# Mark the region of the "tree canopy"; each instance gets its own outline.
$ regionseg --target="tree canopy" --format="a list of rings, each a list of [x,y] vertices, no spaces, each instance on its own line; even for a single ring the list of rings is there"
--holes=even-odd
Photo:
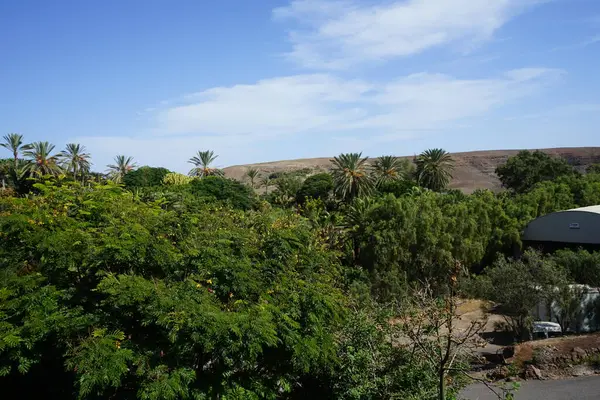
[[[130,188],[150,187],[162,185],[163,184],[163,180],[170,172],[168,169],[160,167],[155,167],[143,166],[124,175],[122,180],[125,187]]]
[[[0,386],[8,393],[18,393],[25,398],[96,399],[284,399],[325,398],[351,400],[399,398],[413,400],[453,399],[465,382],[462,377],[471,354],[459,352],[466,339],[454,330],[458,300],[471,296],[495,302],[506,318],[506,328],[522,338],[531,333],[532,308],[541,301],[556,302],[562,309],[554,318],[567,330],[582,315],[572,283],[600,286],[599,253],[593,249],[562,249],[549,255],[527,250],[521,240],[521,231],[531,220],[551,212],[600,203],[600,173],[578,174],[562,160],[536,155],[527,186],[497,193],[482,189],[470,194],[448,188],[454,164],[449,154],[440,148],[424,151],[413,164],[388,155],[371,160],[360,153],[342,154],[332,160],[330,172],[317,168],[259,174],[257,170],[247,170],[249,184],[226,178],[211,164],[217,156],[209,150],[196,155],[194,177],[149,166],[137,168],[131,157],[117,156],[108,177],[90,171],[91,158],[83,146],[71,143],[59,154],[47,141],[24,145],[22,138],[12,137],[6,141],[10,157],[0,162]],[[521,153],[498,170],[519,176],[531,155]],[[259,180],[267,191],[257,194],[254,189]],[[600,316],[598,303],[589,312]]]
[[[554,180],[562,176],[569,176],[575,173],[574,169],[562,158],[551,156],[541,151],[521,151],[515,156],[509,158],[505,164],[498,167],[496,172],[503,186],[517,193],[523,193],[531,189],[537,184],[541,182]]]

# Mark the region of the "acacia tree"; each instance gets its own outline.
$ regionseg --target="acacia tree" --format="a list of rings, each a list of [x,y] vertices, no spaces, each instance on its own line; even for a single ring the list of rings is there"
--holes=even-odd
[[[18,160],[19,152],[23,150],[28,150],[29,145],[23,145],[23,135],[15,133],[12,133],[7,135],[3,136],[4,142],[0,144],[0,145],[8,150],[12,152],[14,163],[14,168],[17,169],[18,167]]]
[[[259,178],[260,171],[256,168],[251,167],[247,169],[245,173],[245,177],[248,178],[249,181],[252,188],[255,189],[256,180]]]
[[[373,180],[368,167],[368,157],[362,157],[362,153],[345,153],[331,159],[332,167],[331,171],[334,183],[334,192],[343,200],[350,201],[357,197],[370,194],[373,188]]]
[[[211,168],[211,164],[219,157],[212,152],[214,151],[209,150],[205,151],[198,151],[194,157],[190,158],[188,162],[194,165],[194,167],[189,173],[190,176],[200,177],[200,178],[209,176],[222,175],[222,171],[216,168]]]
[[[130,157],[123,155],[117,155],[114,160],[115,164],[111,164],[107,165],[107,172],[110,178],[116,183],[120,183],[125,175],[132,170],[137,166],[132,157]]]
[[[417,181],[419,185],[434,191],[441,191],[445,189],[452,178],[452,173],[454,166],[454,162],[449,153],[442,149],[437,148],[435,149],[429,149],[421,153],[416,159],[417,170],[416,171]]]
[[[50,175],[56,176],[62,172],[62,170],[58,162],[57,156],[52,154],[55,147],[54,145],[46,141],[39,141],[27,145],[26,149],[23,153],[27,162],[24,167],[25,171],[35,176]]]
[[[72,173],[74,180],[77,180],[78,174],[81,174],[81,180],[83,181],[85,177],[85,174],[89,172],[91,163],[90,162],[90,154],[86,152],[85,146],[73,143],[68,143],[66,147],[58,156],[61,161],[64,168]]]

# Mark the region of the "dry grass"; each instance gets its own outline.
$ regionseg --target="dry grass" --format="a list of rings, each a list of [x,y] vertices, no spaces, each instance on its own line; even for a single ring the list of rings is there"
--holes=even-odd
[[[515,361],[523,363],[532,361],[535,350],[540,348],[552,346],[555,350],[556,354],[569,354],[576,347],[580,348],[584,350],[595,348],[600,348],[600,333],[595,333],[595,334],[572,336],[566,336],[532,341],[520,344],[515,347]]]

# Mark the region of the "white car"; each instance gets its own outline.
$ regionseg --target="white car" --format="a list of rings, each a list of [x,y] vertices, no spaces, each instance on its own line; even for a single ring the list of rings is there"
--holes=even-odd
[[[533,324],[533,334],[544,334],[547,338],[551,334],[562,334],[562,328],[558,323],[545,321],[535,321]]]

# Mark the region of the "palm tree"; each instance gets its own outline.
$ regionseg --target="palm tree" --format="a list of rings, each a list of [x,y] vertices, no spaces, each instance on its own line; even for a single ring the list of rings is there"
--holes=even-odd
[[[256,168],[251,167],[246,170],[245,177],[247,177],[249,179],[251,187],[254,189],[255,187],[255,181],[259,176],[259,170]]]
[[[66,149],[57,155],[61,160],[64,168],[69,171],[72,172],[74,180],[77,180],[78,173],[81,173],[82,180],[87,172],[89,172],[90,166],[90,154],[86,152],[85,146],[73,143],[66,144]]]
[[[265,188],[265,194],[269,195],[268,194],[269,192],[269,188],[272,184],[272,181],[269,175],[265,175],[260,181],[260,185]]]
[[[332,173],[334,184],[334,190],[337,195],[344,200],[350,201],[357,197],[369,194],[373,188],[373,181],[372,177],[369,173],[368,166],[368,157],[362,158],[362,153],[346,153],[335,157],[331,161],[333,165],[332,169]]]
[[[416,163],[417,167],[416,174],[418,184],[433,191],[441,191],[446,188],[452,178],[452,172],[454,168],[454,162],[449,153],[442,149],[436,148],[438,149],[429,149],[420,154],[416,159]]]
[[[405,161],[395,156],[380,156],[372,165],[372,172],[376,180],[378,185],[384,182],[394,181],[403,179],[405,176],[407,167]]]
[[[126,174],[134,169],[137,165],[133,161],[134,158],[122,155],[117,155],[114,159],[115,164],[111,164],[107,165],[107,171],[111,179],[116,183],[121,183],[122,179]]]
[[[197,155],[191,158],[187,161],[195,166],[189,173],[190,176],[202,177],[218,175],[222,175],[222,171],[216,168],[211,168],[210,165],[215,161],[218,156],[214,154],[214,152],[210,150],[205,151],[198,151]]]
[[[23,145],[23,135],[14,133],[3,136],[4,142],[0,143],[0,147],[1,146],[7,149],[12,152],[14,160],[14,167],[17,168],[18,164],[18,155],[21,150],[27,150],[29,145]]]
[[[344,216],[343,225],[352,243],[354,261],[357,262],[360,255],[360,245],[359,238],[364,232],[368,225],[368,219],[367,221],[368,214],[375,204],[374,198],[367,197],[363,198],[357,198],[346,208]]]
[[[23,154],[27,162],[23,170],[37,176],[47,175],[51,175],[55,176],[61,173],[63,171],[57,162],[57,156],[52,154],[55,147],[54,145],[46,141],[39,141],[23,147],[24,151]]]

